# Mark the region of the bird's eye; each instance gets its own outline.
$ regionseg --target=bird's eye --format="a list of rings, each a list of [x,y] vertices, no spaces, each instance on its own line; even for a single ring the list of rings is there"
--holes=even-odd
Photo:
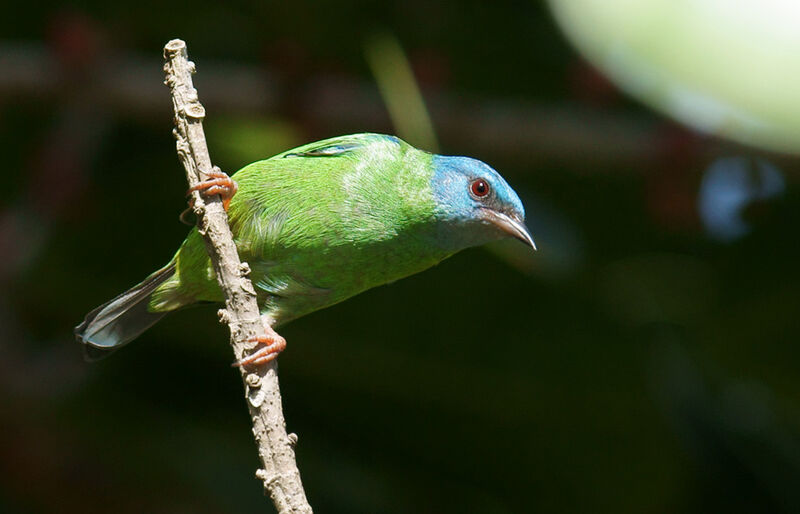
[[[490,190],[489,184],[483,179],[476,179],[471,183],[470,188],[472,194],[476,197],[481,198],[486,196],[489,194]]]

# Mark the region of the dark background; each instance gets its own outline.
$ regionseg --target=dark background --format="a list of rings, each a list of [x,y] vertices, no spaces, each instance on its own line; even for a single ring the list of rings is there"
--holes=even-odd
[[[729,513],[800,512],[800,368],[796,226],[800,220],[799,160],[693,134],[626,98],[568,47],[545,7],[535,2],[388,3],[294,2],[144,2],[17,4],[0,19],[0,153],[3,157],[0,243],[0,512],[240,513],[271,510],[253,473],[258,464],[238,372],[214,308],[189,309],[169,316],[128,347],[102,362],[85,364],[71,330],[89,310],[131,286],[168,260],[188,230],[176,219],[184,207],[185,180],[174,151],[170,97],[161,74],[161,48],[172,37],[184,38],[199,69],[195,81],[208,114],[206,128],[213,161],[228,171],[305,142],[350,132],[395,132],[364,55],[375,33],[394,36],[406,52],[428,105],[442,153],[476,156],[498,169],[521,195],[540,251],[531,256],[517,242],[463,252],[428,272],[367,293],[282,328],[290,345],[279,361],[288,429],[299,434],[297,457],[310,502],[321,513],[490,512]],[[784,180],[779,194],[748,200],[738,210],[748,228],[732,238],[702,221],[698,208],[705,171],[717,162],[741,165],[752,179],[743,192],[758,190],[759,168],[771,165]]]

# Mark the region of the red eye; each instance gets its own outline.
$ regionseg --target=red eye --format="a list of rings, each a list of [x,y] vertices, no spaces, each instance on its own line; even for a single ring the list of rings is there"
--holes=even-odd
[[[471,184],[470,189],[473,195],[479,198],[484,197],[489,194],[490,188],[488,183],[482,179],[475,179]]]

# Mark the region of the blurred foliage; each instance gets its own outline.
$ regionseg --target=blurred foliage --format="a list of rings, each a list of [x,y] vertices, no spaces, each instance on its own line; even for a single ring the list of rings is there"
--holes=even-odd
[[[413,145],[433,153],[439,153],[439,147],[429,115],[409,62],[395,37],[385,34],[377,34],[365,42],[365,55],[385,103],[394,127],[399,137]]]
[[[488,159],[520,192],[540,251],[532,257],[516,244],[465,251],[435,268],[294,322],[282,330],[290,345],[279,362],[288,429],[299,434],[298,460],[309,497],[317,513],[462,512],[737,513],[798,511],[800,377],[799,248],[792,235],[800,222],[799,161],[689,134],[625,99],[566,46],[543,5],[535,2],[393,3],[345,2],[145,3],[20,4],[0,20],[1,43],[39,42],[72,72],[86,59],[157,58],[170,37],[186,39],[201,83],[205,62],[220,59],[268,70],[286,84],[274,112],[209,112],[207,128],[213,160],[229,171],[289,146],[353,129],[327,126],[298,108],[299,89],[330,77],[372,84],[363,44],[378,30],[397,36],[424,94],[471,98],[488,112],[501,100],[578,109],[614,122],[621,116],[640,117],[655,127],[654,151],[637,161],[599,161],[590,148],[564,163],[522,159],[499,148],[488,156],[452,144],[450,134],[438,133],[442,151]],[[0,512],[250,512],[269,508],[253,475],[257,462],[237,372],[213,307],[199,307],[172,314],[133,344],[100,363],[85,364],[71,332],[87,311],[132,285],[168,260],[188,230],[178,222],[185,187],[174,149],[166,87],[163,113],[135,116],[99,104],[77,76],[53,98],[0,93],[0,146],[7,165],[0,214],[0,422]],[[740,205],[747,232],[725,243],[705,231],[697,207],[703,174],[721,157],[771,160],[787,180],[783,194]],[[387,114],[369,112],[359,131],[392,131]]]
[[[709,133],[729,137],[740,141],[797,155],[800,144],[800,93],[794,85],[800,78],[796,57],[800,47],[800,33],[796,29],[800,19],[800,4],[790,0],[769,0],[733,2],[722,0],[697,0],[690,2],[676,2],[672,0],[550,0],[550,4],[565,31],[587,57],[626,90],[669,116]]]

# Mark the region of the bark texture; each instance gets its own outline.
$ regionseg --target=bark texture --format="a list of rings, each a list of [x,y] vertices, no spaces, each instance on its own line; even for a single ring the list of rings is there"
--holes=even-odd
[[[286,432],[277,373],[277,360],[269,364],[252,369],[241,368],[248,406],[262,467],[256,472],[279,513],[311,513],[296,465],[294,447],[297,437]],[[220,320],[228,324],[231,336],[230,341],[237,361],[246,356],[257,345],[248,341],[256,336],[265,335],[265,329],[260,318],[255,291],[248,277],[250,269],[247,263],[240,261],[228,223],[227,215],[218,196],[206,200],[197,192],[192,192],[198,228],[204,240],[220,285],[226,298],[225,307],[219,311]],[[170,88],[174,107],[176,145],[179,158],[184,167],[190,187],[205,179],[208,173],[213,170],[202,126],[205,113],[192,82],[195,66],[188,59],[185,41],[174,39],[164,47],[166,83]]]

